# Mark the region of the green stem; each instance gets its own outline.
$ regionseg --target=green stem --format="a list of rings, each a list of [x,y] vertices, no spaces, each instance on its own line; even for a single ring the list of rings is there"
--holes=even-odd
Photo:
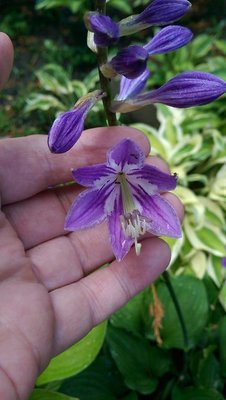
[[[169,273],[166,271],[163,272],[163,277],[170,294],[176,310],[181,327],[184,341],[185,350],[189,349],[188,348],[189,343],[187,330],[183,315],[181,309],[180,305],[173,287],[171,281]]]
[[[97,59],[99,74],[100,84],[101,88],[106,94],[106,96],[102,99],[108,125],[113,126],[118,125],[116,114],[110,111],[111,97],[111,93],[110,80],[103,75],[100,69],[101,65],[106,63],[108,58],[108,53],[107,48],[99,48],[98,46],[97,51]],[[95,9],[102,14],[106,15],[106,0],[96,0],[95,3]]]

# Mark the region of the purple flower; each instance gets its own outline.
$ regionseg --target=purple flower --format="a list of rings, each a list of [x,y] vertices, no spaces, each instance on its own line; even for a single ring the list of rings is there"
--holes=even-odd
[[[97,90],[79,99],[72,110],[62,113],[57,117],[49,131],[48,140],[48,145],[51,152],[56,153],[63,153],[71,149],[72,147],[77,141],[81,135],[84,128],[84,122],[87,114],[94,104],[104,96],[103,92]]]
[[[106,47],[110,46],[114,44],[118,41],[119,37],[119,28],[117,24],[108,16],[103,15],[98,13],[99,12],[91,12],[86,14],[85,18],[85,22],[88,28],[91,32],[94,32],[94,41],[97,46],[102,47]]]
[[[154,54],[166,53],[186,45],[192,39],[192,33],[189,29],[179,26],[172,25],[164,28],[153,37],[145,46],[133,45],[119,51],[117,55],[110,61],[102,67],[102,72],[108,77],[113,76],[116,74],[120,74],[129,79],[134,79],[138,77],[146,70],[148,58]],[[113,74],[108,75],[111,70]]]
[[[194,106],[207,104],[213,101],[226,92],[226,82],[219,78],[209,73],[201,72],[191,71],[179,74],[170,80],[158,89],[143,93],[132,99],[128,99],[123,101],[114,101],[112,104],[112,110],[119,112],[127,112],[138,109],[146,105],[153,103],[162,103],[173,107],[182,108],[186,108]]]
[[[120,91],[117,97],[117,100],[123,100],[131,98],[141,93],[145,86],[147,81],[150,76],[150,72],[148,69],[144,69],[146,70],[137,78],[133,79],[129,79],[123,76],[121,77],[120,84]]]
[[[78,196],[72,206],[66,219],[65,230],[74,231],[94,226],[107,219],[109,228],[110,239],[113,251],[117,260],[122,260],[128,252],[133,244],[135,243],[136,254],[139,255],[141,246],[137,239],[146,232],[150,232],[155,235],[165,235],[177,238],[181,236],[181,232],[180,223],[174,208],[161,196],[161,192],[171,190],[175,188],[177,179],[175,175],[170,175],[165,173],[150,165],[144,164],[144,155],[140,147],[129,139],[125,139],[116,145],[108,152],[106,164],[99,164],[73,170],[73,178],[80,184],[89,188]]]
[[[153,39],[148,42],[149,43],[143,47],[148,51],[148,55],[161,54],[166,53],[180,48],[185,45],[191,40],[193,35],[190,29],[181,26],[171,25],[160,30],[153,38]]]
[[[221,260],[221,262],[222,266],[226,268],[226,257],[223,257]]]
[[[135,15],[120,21],[119,25],[120,31],[120,36],[127,35],[145,29],[150,26],[157,25],[164,25],[169,24],[179,19],[187,12],[191,5],[188,0],[153,0],[139,15]]]

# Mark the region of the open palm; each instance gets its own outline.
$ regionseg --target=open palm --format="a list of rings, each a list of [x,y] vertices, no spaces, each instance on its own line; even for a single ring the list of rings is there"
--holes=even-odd
[[[147,155],[149,151],[149,144],[143,135],[136,130],[124,127],[89,129],[84,133],[74,149],[64,155],[53,155],[48,150],[46,136],[41,135],[15,139],[5,139],[0,142],[0,189],[2,209],[0,218],[0,398],[6,400],[26,399],[33,387],[36,377],[47,365],[51,357],[62,351],[85,335],[91,328],[103,320],[151,282],[163,271],[169,261],[170,253],[167,245],[158,238],[144,237],[141,256],[135,257],[133,248],[121,264],[115,261],[109,243],[106,223],[91,229],[67,234],[63,228],[66,214],[74,198],[83,189],[78,186],[67,186],[54,188],[55,185],[71,180],[70,168],[91,164],[105,162],[107,149],[124,137],[130,137],[140,145]],[[9,40],[3,34],[0,38],[0,47],[6,54],[0,66],[2,84],[7,77],[12,57],[12,50]],[[166,194],[167,199],[172,202],[181,218],[183,213],[181,203],[171,194]],[[166,165],[160,160],[154,157],[148,160],[166,171]],[[97,267],[106,263],[111,264],[102,270]]]

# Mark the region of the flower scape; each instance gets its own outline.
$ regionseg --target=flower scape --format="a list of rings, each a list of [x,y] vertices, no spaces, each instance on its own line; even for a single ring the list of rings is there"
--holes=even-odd
[[[85,14],[85,23],[89,33],[89,47],[98,55],[100,51],[117,44],[122,36],[129,35],[152,26],[164,26],[143,46],[134,44],[119,50],[115,56],[99,65],[100,74],[107,82],[119,75],[120,79],[120,87],[119,92],[113,100],[104,90],[96,90],[81,98],[75,105],[73,109],[59,115],[53,124],[49,132],[48,143],[50,150],[55,153],[67,152],[77,141],[83,132],[86,115],[96,103],[108,95],[109,101],[109,113],[127,113],[153,103],[161,103],[171,107],[184,108],[207,104],[213,101],[225,93],[226,89],[225,81],[209,73],[198,71],[186,71],[177,75],[161,86],[145,92],[146,84],[151,75],[148,66],[148,60],[155,55],[171,52],[184,46],[192,39],[193,34],[189,29],[178,25],[169,25],[181,18],[189,9],[191,5],[187,0],[154,0],[138,15],[133,15],[116,23],[108,16],[95,11]],[[179,221],[174,209],[165,199],[162,193],[176,188],[177,176],[164,173],[152,166],[144,163],[144,155],[140,147],[128,138],[115,145],[108,153],[106,164],[99,164],[73,170],[73,176],[76,182],[88,188],[77,197],[66,219],[65,229],[69,231],[76,231],[94,226],[107,219],[109,228],[110,240],[115,257],[119,261],[123,259],[134,243],[137,256],[142,248],[138,238],[148,232],[157,236],[165,235],[177,238],[181,236],[181,230]]]

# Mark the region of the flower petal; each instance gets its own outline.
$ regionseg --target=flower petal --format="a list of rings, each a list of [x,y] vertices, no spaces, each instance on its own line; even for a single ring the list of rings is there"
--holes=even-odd
[[[105,164],[98,164],[90,166],[84,167],[72,170],[72,174],[76,182],[82,185],[87,187],[92,186],[100,187],[100,185],[105,183],[104,181],[108,182],[108,181],[113,179],[115,175],[115,171],[111,168]]]
[[[91,31],[94,32],[94,41],[97,46],[102,47],[107,47],[117,42],[119,38],[119,28],[117,24],[108,16],[103,15],[96,12],[89,12],[85,17],[86,24]]]
[[[131,98],[141,93],[145,86],[147,81],[150,76],[150,71],[146,68],[145,71],[135,79],[129,79],[123,76],[121,77],[120,84],[120,91],[116,99],[119,100],[124,100],[128,98]]]
[[[74,109],[64,113],[61,113],[57,119],[54,122],[49,132],[48,139],[48,145],[51,152],[56,153],[63,153],[69,150],[77,141],[81,135],[82,131],[83,131],[85,118],[88,112],[97,101],[101,99],[105,95],[101,90],[96,90],[80,98],[75,105]]]
[[[121,223],[120,216],[123,215],[123,211],[122,200],[120,195],[120,191],[118,191],[118,195],[115,198],[114,205],[112,213],[108,216],[108,224],[110,236],[110,240],[113,251],[117,261],[121,261],[126,255],[129,251],[134,242],[134,240],[130,238],[126,237],[123,231]]]
[[[136,45],[132,45],[119,51],[116,56],[112,58],[112,60],[108,63],[116,73],[120,74],[130,79],[136,78],[144,72],[146,68],[148,56],[148,52],[141,46]]]
[[[138,96],[136,101],[149,100],[151,102],[162,103],[173,107],[184,108],[200,105],[208,104],[226,92],[226,82],[219,78],[209,73],[203,72],[192,71],[182,73],[174,77],[158,89],[148,93]]]
[[[132,99],[121,101],[112,101],[111,110],[115,112],[119,112],[123,113],[132,111],[153,103],[162,103],[172,107],[183,108],[207,104],[215,100],[226,92],[226,82],[212,74],[204,72],[191,71],[179,74],[157,89],[152,91],[143,93]]]
[[[111,192],[111,188],[110,186],[100,189],[87,190],[81,193],[76,199],[72,205],[70,210],[66,218],[65,225],[65,229],[71,231],[76,231],[82,229],[91,227],[96,225],[102,222],[105,218],[104,206],[107,199]]]
[[[114,169],[115,167],[118,171],[122,172],[123,168],[129,165],[132,166],[136,166],[136,168],[140,168],[143,167],[145,158],[142,150],[135,142],[128,138],[126,138],[121,141],[113,147],[111,149],[107,154],[108,166],[112,167]]]
[[[154,0],[138,15],[134,15],[119,22],[119,26],[120,32],[120,36],[128,35],[139,31],[145,29],[149,26],[158,25],[165,25],[173,22],[179,19],[187,12],[191,5],[188,0]]]
[[[159,31],[147,45],[143,46],[148,52],[149,56],[155,54],[160,54],[169,52],[179,48],[187,44],[191,40],[193,35],[189,28],[173,25],[164,28]]]
[[[142,180],[142,182],[146,182],[147,186],[149,184],[154,185],[157,187],[158,191],[167,191],[175,189],[177,182],[177,176],[175,175],[171,175],[163,172],[157,168],[153,166],[145,164],[141,169],[134,170],[130,172],[127,173],[127,177],[130,182],[132,178],[136,178],[136,184],[139,185],[139,180]],[[134,180],[132,183],[134,184]]]
[[[181,227],[180,222],[175,210],[170,203],[161,196],[157,194],[151,196],[147,195],[145,191],[139,188],[135,188],[137,189],[132,191],[134,195],[142,208],[142,213],[149,221],[148,227],[148,231],[157,236],[163,235],[177,238],[181,237]]]

